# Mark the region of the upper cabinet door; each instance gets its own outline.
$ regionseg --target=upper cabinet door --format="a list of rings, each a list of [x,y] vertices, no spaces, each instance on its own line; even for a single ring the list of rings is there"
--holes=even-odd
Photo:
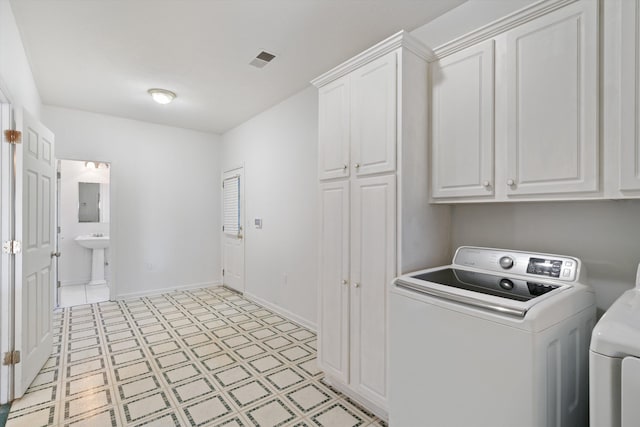
[[[599,182],[598,117],[598,1],[589,0],[574,3],[506,32],[507,116],[507,176],[504,182],[495,184],[505,186],[507,195],[567,193],[598,191]]]
[[[349,76],[346,76],[322,87],[319,91],[319,179],[329,179],[349,176],[349,140],[350,118],[350,93]]]
[[[627,0],[622,3],[622,35],[621,94],[621,135],[620,158],[620,190],[640,190],[640,136],[639,132],[640,120],[639,104],[640,100],[640,68],[638,64],[640,58],[640,0]]]
[[[490,40],[449,56],[431,65],[433,126],[432,149],[433,162],[432,175],[432,197],[493,196],[494,176],[493,163],[494,151],[494,41]]]
[[[352,123],[351,128],[351,166],[357,176],[383,172],[393,172],[396,167],[396,82],[397,53],[394,51],[362,67],[350,74],[351,78]]]

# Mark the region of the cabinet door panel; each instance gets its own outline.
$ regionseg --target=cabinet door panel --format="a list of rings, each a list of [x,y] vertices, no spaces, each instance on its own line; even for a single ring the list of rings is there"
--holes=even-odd
[[[433,197],[493,196],[494,118],[494,40],[489,40],[433,63],[431,67],[431,75],[433,91],[433,133],[432,148],[433,158],[432,179]]]
[[[350,88],[348,75],[321,88],[319,92],[319,179],[328,179],[349,176],[349,141],[350,117],[349,106]]]
[[[621,124],[620,169],[620,190],[640,190],[640,111],[639,107],[640,99],[640,68],[638,64],[640,60],[640,0],[627,0],[622,3],[622,36],[621,97]]]
[[[386,405],[388,383],[387,378],[387,357],[388,285],[395,276],[395,231],[396,217],[395,202],[396,198],[395,175],[356,179],[352,184],[352,248],[351,325],[351,360],[350,383],[360,393],[372,401],[382,406]]]
[[[598,146],[598,1],[586,1],[575,3],[509,31],[507,35],[507,140],[508,174],[508,182],[497,184],[507,186],[507,194],[544,194],[597,191],[599,183]]]
[[[318,358],[320,367],[326,372],[347,383],[349,370],[349,282],[349,184],[347,180],[320,185],[320,205],[321,211],[320,222],[319,309],[319,341]]]
[[[352,166],[357,175],[362,175],[394,171],[396,166],[396,53],[392,52],[362,67],[351,74],[352,96],[351,151]]]

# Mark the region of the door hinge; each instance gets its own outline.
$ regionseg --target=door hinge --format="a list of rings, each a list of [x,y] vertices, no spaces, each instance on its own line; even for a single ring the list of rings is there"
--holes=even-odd
[[[57,288],[61,288],[61,282],[59,279],[56,284]]]
[[[21,252],[21,242],[16,240],[10,240],[4,242],[2,248],[3,252],[9,254],[17,254]]]
[[[225,274],[225,269],[222,269],[222,276],[226,275]]]
[[[57,233],[60,234],[61,232],[61,226],[58,226],[57,229]]]
[[[22,132],[21,131],[13,130],[5,130],[4,134],[5,136],[6,142],[10,143],[11,144],[17,144],[21,143],[21,136]]]
[[[14,365],[19,363],[20,361],[20,351],[13,351],[11,352],[7,352],[4,354],[3,365]]]
[[[223,224],[222,229],[223,232],[225,230],[225,226]]]

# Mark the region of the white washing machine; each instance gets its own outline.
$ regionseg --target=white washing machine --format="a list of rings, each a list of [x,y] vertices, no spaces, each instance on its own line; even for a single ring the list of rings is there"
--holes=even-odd
[[[592,289],[584,284],[585,276],[580,259],[573,257],[488,248],[462,247],[457,250],[452,265],[420,271],[396,278],[390,290],[390,385],[389,418],[391,427],[489,426],[494,427],[585,426],[588,421],[588,349],[591,331],[595,321],[595,303]]]
[[[590,426],[595,427],[636,427],[640,425],[640,267],[639,265],[636,281],[636,287],[620,296],[598,322],[593,331],[590,348]]]

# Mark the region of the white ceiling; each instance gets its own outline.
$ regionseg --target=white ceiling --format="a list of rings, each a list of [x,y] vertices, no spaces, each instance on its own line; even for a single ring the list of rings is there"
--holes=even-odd
[[[401,29],[411,31],[458,5],[465,0],[46,0],[12,0],[11,4],[43,103],[204,131],[222,133],[303,89],[310,80]],[[171,105],[154,104],[146,92],[155,86],[177,92],[178,97]],[[247,65],[262,49],[277,54],[276,58],[262,70]]]

